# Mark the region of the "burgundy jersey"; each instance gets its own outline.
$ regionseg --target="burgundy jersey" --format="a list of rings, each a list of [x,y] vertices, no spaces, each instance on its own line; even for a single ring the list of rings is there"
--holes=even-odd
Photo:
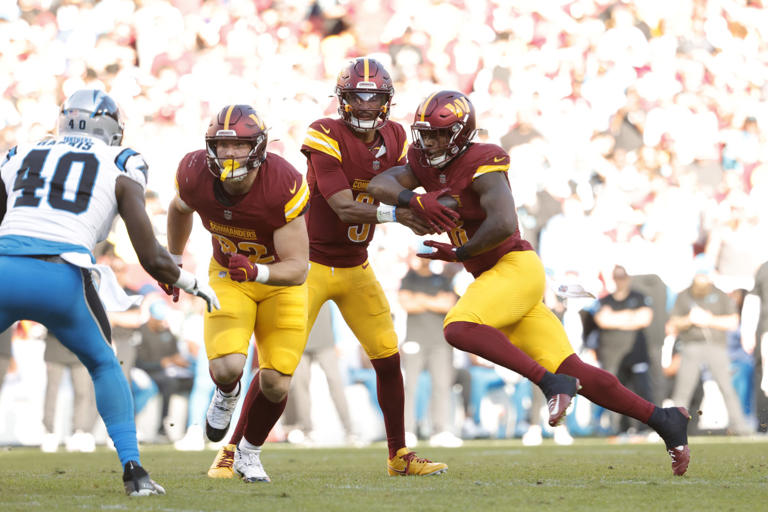
[[[183,202],[198,213],[205,228],[212,234],[213,258],[224,267],[228,266],[229,255],[238,252],[250,257],[252,261],[264,264],[279,261],[273,242],[273,232],[305,212],[308,205],[309,193],[305,179],[294,167],[280,156],[268,152],[266,159],[261,165],[250,191],[232,201],[223,191],[221,186],[207,167],[206,153],[203,149],[186,154],[182,159],[177,170],[176,183],[178,193]]]
[[[421,185],[428,191],[450,188],[451,194],[458,202],[460,218],[457,222],[457,227],[449,232],[452,244],[456,247],[464,245],[476,232],[487,216],[481,204],[479,195],[472,189],[472,181],[480,176],[489,172],[503,172],[506,178],[510,163],[509,155],[500,147],[494,144],[474,143],[462,154],[440,169],[423,166],[415,148],[409,148],[408,158],[410,166]],[[518,228],[514,234],[492,249],[463,261],[466,270],[476,276],[490,268],[505,254],[512,251],[532,250],[532,246],[527,241],[522,239]]]
[[[376,175],[392,166],[405,164],[407,145],[405,132],[400,124],[389,120],[378,132],[376,142],[370,147],[357,138],[342,119],[323,118],[311,124],[301,149],[308,159],[307,179],[309,184],[312,205],[307,215],[308,230],[310,242],[310,260],[327,266],[352,267],[364,263],[367,258],[367,248],[374,234],[375,224],[344,224],[326,200],[341,190],[351,189],[355,200],[376,205],[374,198],[366,192],[369,181]]]

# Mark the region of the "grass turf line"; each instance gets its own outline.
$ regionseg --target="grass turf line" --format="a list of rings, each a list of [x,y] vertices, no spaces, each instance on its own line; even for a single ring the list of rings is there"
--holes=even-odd
[[[268,443],[261,456],[272,484],[246,484],[238,480],[211,480],[205,474],[216,452],[177,452],[171,447],[142,446],[142,462],[155,480],[166,488],[168,496],[137,499],[122,495],[121,472],[115,453],[102,448],[91,454],[44,454],[33,448],[0,448],[0,511],[162,510],[167,511],[260,510],[279,511],[308,510],[406,510],[433,511],[500,510],[531,511],[552,508],[577,511],[688,510],[755,510],[755,504],[768,502],[768,438],[752,441],[733,438],[693,438],[691,442],[692,460],[689,472],[682,479],[671,475],[670,461],[661,444],[609,444],[605,439],[578,439],[574,446],[564,447],[547,442],[540,447],[523,447],[519,440],[470,442],[460,449],[421,448],[417,454],[448,463],[448,474],[431,477],[389,477],[386,473],[386,450],[382,444],[367,448],[311,449]]]

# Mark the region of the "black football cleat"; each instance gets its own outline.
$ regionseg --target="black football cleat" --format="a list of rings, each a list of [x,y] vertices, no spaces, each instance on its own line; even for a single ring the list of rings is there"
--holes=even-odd
[[[144,468],[134,461],[130,461],[124,465],[123,479],[125,491],[128,496],[137,497],[156,495],[165,495],[166,493],[163,487],[152,480]]]
[[[579,380],[577,378],[563,374],[554,374],[553,377],[557,379],[550,387],[545,394],[547,401],[549,416],[548,422],[550,426],[555,427],[563,422],[568,408],[571,403],[573,398],[581,387]]]

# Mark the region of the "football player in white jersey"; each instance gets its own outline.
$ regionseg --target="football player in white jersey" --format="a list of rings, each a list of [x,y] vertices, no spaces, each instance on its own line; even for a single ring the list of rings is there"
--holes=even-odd
[[[128,495],[141,496],[165,493],[164,489],[153,481],[140,464],[131,392],[111,345],[111,333],[104,307],[124,308],[132,302],[123,292],[106,266],[94,265],[93,249],[96,243],[105,238],[116,215],[121,214],[142,266],[154,278],[201,297],[212,307],[218,308],[218,300],[207,284],[198,282],[193,275],[179,268],[168,253],[156,240],[144,205],[147,165],[137,152],[122,146],[123,126],[121,113],[115,101],[105,93],[95,90],[79,90],[66,100],[59,115],[57,136],[11,148],[0,165],[0,279],[3,289],[0,299],[0,333],[16,320],[29,319],[43,324],[86,365],[93,380],[98,409],[113,441],[123,469],[124,488]],[[94,270],[101,276],[98,293],[91,275]]]

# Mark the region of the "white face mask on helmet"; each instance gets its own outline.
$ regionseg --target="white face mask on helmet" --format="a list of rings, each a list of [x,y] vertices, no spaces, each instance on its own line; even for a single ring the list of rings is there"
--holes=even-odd
[[[69,134],[85,134],[91,137],[99,139],[109,145],[116,146],[121,144],[123,136],[124,126],[123,117],[119,107],[114,99],[102,91],[93,89],[81,89],[69,96],[62,106],[60,111],[58,123],[58,134],[62,135]]]

